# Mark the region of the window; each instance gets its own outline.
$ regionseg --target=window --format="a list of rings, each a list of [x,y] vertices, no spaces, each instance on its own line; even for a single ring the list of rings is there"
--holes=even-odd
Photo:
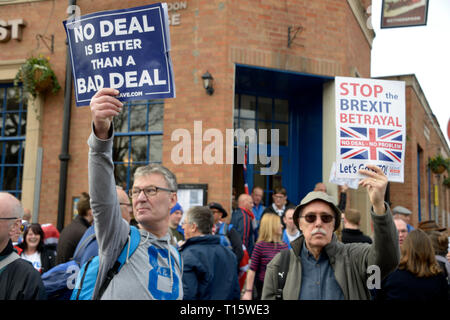
[[[288,149],[289,139],[289,100],[255,95],[239,94],[238,92],[235,96],[234,129],[255,129],[257,133],[258,143],[260,138],[258,129],[267,129],[267,145],[271,145],[271,129],[279,129],[279,142],[278,159],[279,165],[277,174],[269,175],[261,175],[261,168],[269,166],[260,163],[259,160],[253,166],[249,163],[249,172],[252,176],[248,176],[249,187],[258,186],[263,188],[265,194],[264,203],[269,204],[271,200],[270,196],[275,188],[283,186],[282,175],[283,177],[283,161],[286,161],[284,151]],[[242,170],[240,167],[235,165],[234,170],[233,182],[239,193],[243,193],[239,188],[242,183],[240,177]],[[271,148],[267,146],[265,152],[269,157]],[[257,153],[261,152],[259,144]]]
[[[22,87],[15,87],[11,84],[0,84],[0,190],[11,193],[19,199],[21,199],[22,180],[26,127],[26,100],[23,95]]]
[[[113,160],[115,168],[115,175],[116,183],[124,188],[127,192],[131,186],[133,174],[137,167],[153,163],[162,163],[163,109],[163,102],[159,100],[130,101],[124,105],[122,113],[114,119],[115,137],[113,148]]]

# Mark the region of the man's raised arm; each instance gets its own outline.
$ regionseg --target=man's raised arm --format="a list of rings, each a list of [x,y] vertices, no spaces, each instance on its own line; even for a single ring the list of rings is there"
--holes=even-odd
[[[113,117],[118,115],[121,112],[123,104],[113,96],[118,94],[117,90],[109,88],[103,88],[96,93],[92,99],[90,104],[92,120],[92,132],[88,140],[89,150],[88,170],[89,174],[89,192],[91,200],[91,207],[93,211],[96,235],[98,240],[100,257],[105,256],[110,256],[104,260],[109,262],[115,259],[126,240],[127,235],[129,228],[122,218],[116,192],[116,184],[114,176],[114,168],[112,156],[113,138],[113,127],[112,123]]]

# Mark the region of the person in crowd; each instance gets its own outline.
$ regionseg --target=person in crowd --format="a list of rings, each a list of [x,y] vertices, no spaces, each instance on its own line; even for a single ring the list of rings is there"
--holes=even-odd
[[[238,271],[239,269],[239,265],[244,255],[241,238],[239,234],[231,224],[229,225],[222,220],[228,216],[227,212],[220,203],[214,202],[210,202],[208,206],[213,214],[214,221],[213,234],[222,235],[226,236],[230,243],[232,250],[236,256],[238,264]]]
[[[255,217],[254,222],[254,229],[256,230],[258,229],[262,214],[266,207],[263,205],[262,200],[264,195],[264,191],[261,187],[257,186],[254,186],[252,190],[251,196],[253,201],[253,206],[252,211]]]
[[[370,299],[370,293],[367,284],[367,267],[374,264],[379,267],[381,279],[394,270],[399,262],[399,249],[396,231],[389,205],[384,200],[388,179],[377,165],[366,164],[367,169],[362,169],[358,172],[366,177],[359,182],[360,186],[365,187],[372,206],[370,213],[374,227],[374,240],[373,244],[361,243],[344,244],[338,241],[333,232],[339,227],[341,220],[341,212],[334,203],[334,198],[323,192],[311,192],[306,195],[294,211],[294,223],[302,231],[302,235],[291,243],[292,249],[289,250],[289,261],[285,284],[282,290],[282,298],[286,300],[353,300]],[[262,299],[276,299],[278,294],[278,276],[282,256],[279,252],[267,266],[262,295]],[[325,281],[317,281],[317,279],[328,279]]]
[[[342,236],[341,241],[344,243],[367,243],[372,244],[372,240],[369,236],[364,235],[360,229],[360,223],[361,215],[359,211],[354,209],[347,209],[344,214],[344,227],[342,231]]]
[[[95,233],[95,225],[93,224],[86,230],[82,237],[77,245],[74,255],[73,259],[78,262],[80,266],[81,266],[91,258],[98,255],[98,243],[95,237],[91,240],[85,240]],[[132,205],[128,196],[121,186],[116,185],[116,191],[122,217],[127,223],[131,225],[131,217]],[[85,250],[78,250],[81,245],[85,246]],[[85,241],[89,241],[86,244]]]
[[[176,248],[170,244],[169,222],[170,210],[177,202],[177,181],[175,175],[163,165],[154,164],[138,167],[134,174],[132,188],[128,191],[132,201],[134,217],[139,224],[140,242],[137,249],[111,281],[103,292],[99,292],[110,270],[114,265],[130,234],[130,224],[122,218],[121,209],[116,190],[112,154],[114,135],[113,118],[122,111],[123,105],[116,97],[119,93],[118,89],[102,88],[92,97],[90,105],[92,120],[92,131],[88,140],[89,151],[88,164],[89,191],[94,219],[96,236],[99,248],[99,271],[92,299],[118,300],[123,299],[175,300],[183,298],[182,273],[182,261]]]
[[[22,226],[20,230],[19,236],[18,238],[13,240],[14,245],[16,248],[17,250],[18,246],[17,245],[23,242],[23,233],[26,228],[31,223],[32,219],[32,215],[31,210],[27,208],[23,208],[24,212],[24,215],[22,219]]]
[[[237,192],[235,187],[233,187],[232,190],[232,199],[231,197],[232,203],[232,211],[234,211],[238,209]]]
[[[22,219],[22,224],[24,227],[25,228],[31,223],[32,219],[32,214],[30,209],[26,208],[24,208],[24,215]]]
[[[434,230],[429,231],[425,231],[429,237],[431,241],[433,248],[435,252],[435,257],[443,272],[449,284],[450,284],[450,262],[447,261],[446,256],[448,252],[448,247],[449,243],[448,236],[446,232],[441,232]]]
[[[443,301],[448,299],[448,284],[439,265],[436,261],[431,241],[424,231],[418,229],[410,232],[405,239],[401,247],[401,256],[398,268],[384,279],[381,284],[381,289],[377,290],[375,300],[416,300]]]
[[[183,214],[183,210],[180,204],[176,202],[176,205],[172,208],[170,212],[169,223],[169,229],[172,235],[175,239],[177,244],[181,241],[184,241],[184,232],[180,224],[180,220],[181,220]]]
[[[348,187],[345,183],[344,185],[338,187],[339,198],[339,202],[337,206],[341,211],[345,211],[346,208]],[[320,191],[326,193],[327,193],[327,189],[326,185],[322,182],[317,182],[313,191]]]
[[[278,217],[273,214],[267,214],[262,217],[260,227],[260,232],[251,257],[251,262],[250,269],[248,272],[245,292],[242,298],[244,300],[252,300],[250,299],[260,300],[261,298],[265,274],[267,265],[279,251],[288,249],[288,245],[282,241],[282,235],[283,231],[281,223]]]
[[[405,239],[408,234],[407,227],[407,225],[405,221],[397,217],[397,218],[394,219],[394,223],[396,227],[398,235],[398,241],[400,247],[403,243]]]
[[[250,195],[246,194],[241,194],[238,199],[238,208],[232,214],[231,223],[240,235],[244,246],[250,257],[252,252],[254,244],[254,230],[252,222],[254,218],[252,210],[253,205],[253,201]]]
[[[242,237],[236,230],[232,224],[227,224],[225,221],[228,216],[227,211],[223,208],[221,204],[214,202],[207,204],[213,213],[214,223],[213,234],[217,234],[222,237],[225,236],[229,241],[231,245],[232,250],[235,254],[237,259],[238,265],[238,278],[240,289],[242,290],[244,285],[248,270],[250,257],[246,248],[242,242]]]
[[[287,198],[287,192],[285,188],[281,187],[274,188],[274,192],[272,196],[273,202],[271,206],[265,207],[267,208],[263,211],[263,215],[269,213],[276,214],[280,217],[280,221],[285,229],[285,225],[283,219],[285,212],[288,208],[295,208],[295,205],[290,202]]]
[[[395,206],[392,210],[394,218],[394,219],[397,218],[402,219],[407,225],[407,227],[408,233],[415,229],[414,228],[410,223],[411,223],[411,216],[412,212],[408,209],[402,206]]]
[[[186,241],[180,249],[183,262],[183,288],[185,300],[239,300],[240,294],[237,271],[237,261],[235,256],[231,249],[221,244],[219,236],[211,234],[214,223],[213,215],[209,207],[194,206],[189,209],[183,222],[183,227]]]
[[[24,234],[24,240],[19,246],[22,250],[21,255],[20,253],[21,258],[28,261],[32,264],[34,268],[42,274],[44,273],[56,265],[55,253],[54,250],[48,248],[44,243],[44,232],[40,224],[36,223],[32,223],[25,229]]]
[[[44,245],[49,249],[53,251],[56,258],[58,240],[59,242],[60,233],[56,227],[52,224],[50,223],[46,223],[41,225],[42,229],[44,232]]]
[[[283,231],[283,234],[282,239],[288,246],[289,250],[291,247],[290,243],[299,237],[301,234],[300,230],[298,229],[293,220],[294,208],[290,208],[286,210],[285,215],[283,218],[286,227]]]
[[[23,209],[19,200],[9,193],[4,192],[0,192],[0,300],[45,300],[47,296],[40,274],[28,261],[21,259],[14,249],[11,239],[11,235],[15,233],[20,229],[23,216]]]
[[[318,184],[317,182],[313,190],[314,191],[318,191],[322,192],[327,193],[327,189],[326,185],[322,182],[318,182]]]
[[[431,231],[435,231],[442,232],[447,230],[448,229],[444,227],[440,227],[434,220],[427,220],[419,222],[418,227],[418,229],[420,229],[426,232]]]
[[[60,234],[57,247],[57,251],[56,264],[64,263],[68,261],[72,258],[78,243],[87,229],[90,227],[93,221],[93,216],[90,204],[90,198],[89,193],[83,192],[80,197],[79,201],[77,203],[77,207],[78,215],[73,219],[71,223],[65,227],[63,229]]]

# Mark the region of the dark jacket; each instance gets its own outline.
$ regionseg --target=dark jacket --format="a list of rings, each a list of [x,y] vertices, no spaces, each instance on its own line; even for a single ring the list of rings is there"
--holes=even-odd
[[[239,208],[232,212],[231,222],[230,222],[241,237],[242,243],[246,248],[250,257],[253,250],[255,239],[255,231],[253,228],[252,221],[254,218],[253,213],[249,213],[246,209]]]
[[[23,259],[18,259],[0,270],[0,300],[43,300],[47,299],[46,292],[39,273],[29,262]],[[1,260],[10,254],[13,250],[12,242],[10,241],[5,249],[0,254],[0,260]]]
[[[216,235],[207,235],[190,238],[186,241],[180,249],[183,262],[183,284],[184,300],[239,300],[240,296],[240,291],[236,269],[237,261],[234,253],[228,248],[220,244],[220,237]]]
[[[40,251],[41,267],[41,274],[45,273],[56,265],[56,259],[55,252],[52,248],[47,246],[48,245],[44,245],[42,251]],[[18,247],[22,249],[20,256],[22,256],[24,252],[24,242],[22,242]]]
[[[423,301],[448,300],[448,284],[443,274],[442,273],[435,276],[419,278],[406,270],[399,270],[397,269],[386,277],[381,284],[381,289],[376,292],[375,300],[419,300]]]
[[[280,220],[283,227],[284,228],[286,228],[286,226],[283,220],[283,218],[287,209],[293,208],[297,207],[295,205],[288,200],[287,199],[284,210],[281,216],[280,215]],[[263,215],[269,213],[270,213],[279,215],[278,214],[274,209],[272,204],[265,208],[261,216],[261,220]]]
[[[229,239],[232,249],[232,250],[236,256],[238,264],[238,271],[240,262],[244,255],[244,253],[242,245],[242,239],[239,233],[237,232],[232,224],[229,225],[225,223],[221,223],[215,226],[219,228],[216,230],[216,234],[219,235],[223,234]]]
[[[363,234],[360,230],[352,229],[348,229],[344,228],[342,231],[342,240],[340,240],[344,243],[367,243],[371,244],[373,240],[369,237]]]
[[[76,247],[81,239],[85,232],[90,226],[89,222],[84,218],[78,215],[71,223],[64,228],[60,234],[60,237],[58,241],[56,262],[58,264],[63,263],[68,261],[72,258],[75,251]]]

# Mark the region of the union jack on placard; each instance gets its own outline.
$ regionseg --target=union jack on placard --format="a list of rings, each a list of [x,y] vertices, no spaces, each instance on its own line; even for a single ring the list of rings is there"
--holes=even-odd
[[[340,154],[342,159],[367,159],[401,163],[403,153],[402,146],[403,137],[402,130],[369,128],[363,127],[340,127]]]

